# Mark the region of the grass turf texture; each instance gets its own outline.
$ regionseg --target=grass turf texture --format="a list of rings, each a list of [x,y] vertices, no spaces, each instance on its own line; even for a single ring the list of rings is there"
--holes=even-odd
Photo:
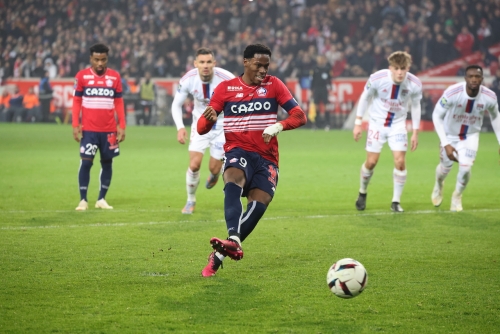
[[[93,208],[98,192],[99,163],[97,158],[92,170],[89,194],[89,212],[74,212],[79,200],[77,181],[79,154],[69,126],[0,124],[0,333],[86,332],[93,333],[157,332],[220,333],[372,333],[491,333],[498,332],[500,304],[500,230],[498,145],[493,134],[481,134],[480,149],[469,185],[463,196],[464,213],[448,212],[456,177],[456,166],[448,176],[442,208],[434,208],[430,201],[435,167],[438,162],[438,141],[436,133],[421,133],[419,150],[407,154],[408,178],[402,200],[405,214],[390,213],[392,193],[392,160],[390,151],[385,147],[370,186],[366,211],[359,213],[354,208],[359,182],[359,170],[365,156],[363,143],[355,143],[350,132],[297,130],[280,134],[281,172],[276,196],[258,227],[244,244],[245,258],[238,262],[226,260],[224,268],[213,278],[201,278],[200,273],[210,252],[209,237],[225,237],[222,183],[209,190],[203,188],[208,171],[206,158],[202,167],[195,214],[189,216],[179,213],[185,203],[185,173],[188,163],[187,145],[177,144],[175,128],[169,127],[130,127],[119,158],[115,159],[112,184],[106,200],[116,209],[103,212]],[[332,262],[349,256],[363,263],[369,274],[368,288],[358,297],[344,301],[330,293],[326,284],[326,273]]]

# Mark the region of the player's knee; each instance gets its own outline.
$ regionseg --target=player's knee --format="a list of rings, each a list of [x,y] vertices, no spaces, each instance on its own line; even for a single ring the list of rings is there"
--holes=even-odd
[[[101,165],[103,169],[110,169],[112,166],[112,159],[108,159],[110,160],[101,160]]]
[[[451,169],[453,165],[453,161],[449,160],[445,161],[442,161],[440,162],[443,169],[447,170]]]
[[[461,173],[461,174],[470,176],[471,172],[471,170],[472,166],[470,165],[460,165],[459,168],[459,173]]]
[[[81,169],[88,170],[90,170],[93,165],[93,160],[89,159],[82,159],[81,162]]]
[[[377,160],[367,160],[364,165],[366,169],[371,170],[372,170],[376,167],[377,163]]]

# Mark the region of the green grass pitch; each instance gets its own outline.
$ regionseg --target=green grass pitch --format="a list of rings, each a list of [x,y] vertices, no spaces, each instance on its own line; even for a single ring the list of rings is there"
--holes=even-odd
[[[438,139],[436,133],[421,133],[419,149],[407,155],[408,177],[402,200],[403,214],[390,213],[392,193],[392,156],[386,146],[369,188],[367,209],[359,214],[354,206],[359,184],[359,169],[365,157],[364,142],[355,143],[349,131],[315,131],[301,129],[280,134],[280,178],[276,195],[264,217],[244,245],[245,258],[238,262],[227,260],[215,278],[201,278],[200,273],[210,252],[209,239],[214,236],[225,237],[222,183],[208,191],[203,185],[208,174],[207,159],[203,163],[195,213],[189,216],[179,213],[186,201],[185,174],[188,163],[187,146],[178,144],[174,127],[130,127],[113,168],[113,180],[107,198],[115,210],[103,212],[93,208],[98,192],[99,163],[97,158],[92,169],[89,194],[91,208],[86,212],[74,212],[79,200],[77,181],[79,151],[69,126],[33,124],[0,124],[0,333],[293,333],[498,333],[500,328],[500,174],[498,144],[493,133],[483,133],[471,180],[463,196],[463,213],[449,213],[451,194],[455,184],[457,168],[453,169],[445,183],[445,198],[440,208],[433,208],[430,198],[438,156]],[[326,287],[326,273],[332,262],[349,256],[363,263],[369,274],[368,286],[360,296],[350,300],[337,299]]]

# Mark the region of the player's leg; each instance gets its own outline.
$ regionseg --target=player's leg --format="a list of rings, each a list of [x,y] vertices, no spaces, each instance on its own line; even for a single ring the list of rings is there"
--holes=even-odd
[[[94,158],[96,153],[98,149],[99,139],[97,133],[88,131],[82,131],[82,137],[80,141],[80,155],[81,159],[80,166],[78,174],[78,179],[80,195],[80,202],[76,209],[78,211],[83,211],[88,209],[88,201],[87,196],[88,188],[90,180],[90,173]]]
[[[392,150],[394,162],[393,177],[393,196],[391,206],[391,210],[395,212],[402,212],[404,211],[400,205],[402,193],[406,182],[407,175],[405,159],[408,143],[407,131],[404,125],[389,130],[388,143],[391,150]]]
[[[456,149],[458,153],[459,169],[456,182],[455,189],[452,195],[452,198],[450,210],[459,212],[463,210],[462,203],[462,194],[466,187],[470,179],[471,175],[471,169],[473,165],[477,152],[479,140],[479,134],[477,133],[467,138],[466,140],[458,142],[456,146]]]
[[[240,260],[243,256],[243,252],[241,248],[241,239],[240,226],[243,209],[241,197],[246,196],[244,190],[247,180],[250,180],[254,174],[253,160],[258,159],[258,154],[251,152],[247,152],[241,149],[236,148],[226,153],[224,159],[224,180],[225,184],[224,189],[224,211],[227,230],[229,236],[227,240],[223,240],[215,237],[210,240],[212,247],[221,254],[235,260]]]
[[[223,147],[225,140],[224,134],[222,128],[216,133],[214,133],[214,137],[210,142],[210,155],[209,168],[210,174],[207,179],[206,184],[206,188],[210,189],[214,187],[218,181],[222,168],[222,159],[224,155],[224,151]]]
[[[405,160],[406,151],[393,151],[394,164],[393,177],[393,196],[391,206],[391,210],[395,212],[404,212],[400,204],[402,194],[407,177],[407,173],[406,169]]]
[[[204,153],[207,147],[209,147],[210,143],[208,136],[201,136],[196,132],[195,128],[191,128],[189,147],[189,165],[186,174],[186,180],[187,202],[181,212],[184,214],[191,214],[194,212],[196,204],[196,193],[200,180],[200,169]]]
[[[446,152],[442,146],[440,146],[440,163],[436,166],[435,175],[435,184],[431,196],[431,200],[434,206],[438,207],[441,205],[443,197],[443,191],[444,183],[445,179],[451,170],[454,162],[447,157]],[[451,143],[452,147],[457,143]]]
[[[105,198],[111,184],[112,174],[112,169],[113,159],[119,155],[119,145],[117,139],[117,132],[110,132],[108,133],[99,133],[99,149],[101,160],[100,181],[99,194],[98,199],[95,205],[95,208],[106,209],[113,209],[113,207],[108,204]]]
[[[84,158],[82,157],[80,161],[80,166],[78,174],[79,189],[80,195],[80,201],[78,205],[75,210],[79,211],[83,211],[88,209],[88,201],[87,196],[90,179],[90,171],[93,164],[93,158]]]
[[[367,188],[374,172],[374,169],[378,162],[382,148],[387,140],[387,130],[380,126],[374,124],[370,124],[367,133],[367,138],[365,148],[367,153],[365,162],[362,164],[360,172],[360,186],[358,196],[355,205],[357,210],[363,211],[366,207],[367,193]]]
[[[196,193],[200,180],[200,169],[203,157],[203,153],[194,151],[189,151],[189,166],[186,172],[186,182],[187,200],[186,204],[182,210],[182,214],[191,214],[194,212],[196,204]]]

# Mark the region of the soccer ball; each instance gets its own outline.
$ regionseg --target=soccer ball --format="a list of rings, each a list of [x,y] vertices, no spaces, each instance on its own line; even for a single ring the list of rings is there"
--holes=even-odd
[[[333,264],[329,269],[327,273],[327,283],[330,290],[337,296],[343,298],[352,298],[358,296],[363,291],[367,284],[368,278],[367,271],[361,263],[351,258],[344,258]]]

